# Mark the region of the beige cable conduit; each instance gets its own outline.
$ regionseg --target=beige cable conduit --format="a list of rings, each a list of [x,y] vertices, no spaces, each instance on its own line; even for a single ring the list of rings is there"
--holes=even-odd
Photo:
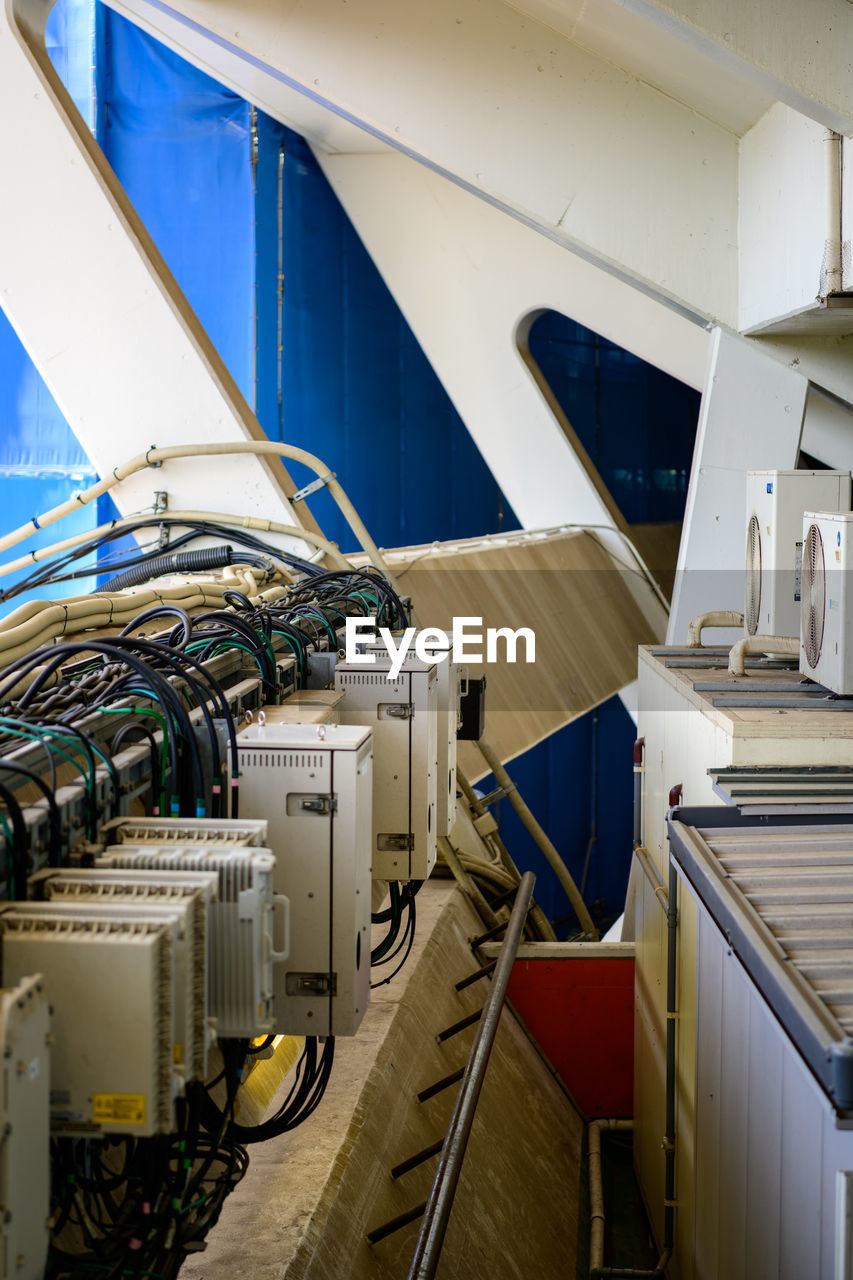
[[[238,455],[273,456],[298,461],[316,473],[333,497],[359,543],[373,564],[393,582],[393,578],[379,550],[342,487],[327,466],[315,456],[302,449],[272,441],[239,441],[227,443],[181,445],[162,448],[154,447],[114,468],[110,475],[0,539],[0,553],[26,539],[38,528],[46,527],[115,488],[124,480],[144,469],[174,459],[204,457],[220,457]],[[297,535],[301,540],[307,531],[300,529]]]
[[[56,602],[32,601],[24,604],[0,622],[0,664],[7,665],[53,640],[90,631],[126,625],[145,609],[158,604],[174,604],[186,610],[222,607],[226,591],[237,589],[256,601],[272,603],[286,594],[285,588],[277,586],[260,592],[252,570],[249,566],[228,566],[234,571],[228,581],[204,583],[187,580],[185,584],[131,590],[114,594],[102,593],[67,598]]]

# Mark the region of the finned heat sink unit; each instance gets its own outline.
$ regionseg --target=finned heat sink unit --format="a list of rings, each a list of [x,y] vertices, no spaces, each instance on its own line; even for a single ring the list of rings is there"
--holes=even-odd
[[[747,473],[747,510],[744,624],[748,634],[794,636],[798,634],[801,590],[802,518],[805,510],[848,511],[851,504],[851,480],[849,471],[752,471]]]
[[[373,739],[368,727],[345,725],[252,725],[242,729],[237,738],[241,812],[266,818],[275,859],[275,887],[290,899],[291,927],[289,963],[277,967],[274,976],[276,1030],[285,1034],[352,1036],[358,1029],[369,1002],[371,883],[370,863],[373,784]]]
[[[849,580],[853,557],[853,513],[806,512],[803,523],[803,553],[799,670],[836,694],[847,696],[853,693],[853,584]]]
[[[391,660],[386,652],[376,652],[376,662],[368,666],[339,662],[335,669],[335,687],[346,694],[340,709],[342,724],[371,726],[374,745],[373,838],[372,873],[375,879],[406,881],[427,879],[435,863],[437,833],[439,684],[437,664],[407,657],[395,678],[389,679]]]
[[[209,1007],[219,1038],[252,1038],[269,1034],[275,1029],[273,1006],[274,971],[281,968],[289,957],[289,900],[274,891],[275,858],[268,848],[221,848],[215,845],[186,847],[154,842],[140,846],[125,844],[112,845],[98,858],[97,867],[124,868],[162,873],[213,872],[217,878],[217,901],[210,904],[208,916],[208,963]],[[281,941],[276,947],[276,914],[281,915]]]
[[[0,1074],[0,1196],[0,1280],[43,1280],[48,1244],[48,1221],[50,1210],[49,1114],[50,1098],[50,1017],[43,977],[40,973],[22,979],[14,988],[0,990],[0,1052],[5,1067]]]
[[[35,897],[50,903],[101,908],[119,908],[121,912],[146,913],[152,907],[177,909],[183,918],[175,956],[176,1001],[175,1006],[175,1064],[186,1079],[202,1079],[206,1076],[207,1054],[212,1038],[208,1012],[207,958],[209,953],[208,912],[217,896],[217,879],[214,873],[189,872],[177,873],[87,868],[62,870],[48,869],[31,876],[30,885]]]
[[[3,980],[6,985],[17,984],[33,973],[42,973],[51,1008],[50,1103],[51,1128],[54,1132],[92,1137],[108,1132],[144,1136],[171,1131],[173,1124],[173,981],[172,977],[173,929],[168,922],[85,919],[47,904],[18,903],[0,910]]]
[[[206,906],[203,895],[194,889],[190,894],[158,902],[148,898],[133,900],[127,897],[84,896],[79,894],[56,896],[42,903],[29,902],[15,904],[20,912],[48,912],[62,919],[79,919],[96,922],[104,921],[134,924],[138,922],[162,923],[172,930],[172,1016],[173,1028],[172,1061],[176,1079],[176,1092],[182,1092],[186,1079],[196,1080],[205,1078],[209,1030],[207,1005]]]
[[[183,846],[210,845],[229,847],[265,847],[267,834],[266,824],[263,820],[237,819],[200,819],[153,817],[117,817],[101,826],[100,838],[105,845],[128,844],[138,845],[169,842]]]

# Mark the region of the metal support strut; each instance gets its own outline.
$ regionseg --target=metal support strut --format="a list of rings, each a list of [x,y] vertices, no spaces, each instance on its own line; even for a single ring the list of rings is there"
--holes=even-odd
[[[527,871],[522,878],[514,904],[505,939],[494,973],[488,999],[483,1009],[469,1059],[464,1074],[424,1215],[414,1256],[407,1280],[431,1280],[435,1276],[482,1084],[506,996],[507,987],[531,902],[535,876]]]

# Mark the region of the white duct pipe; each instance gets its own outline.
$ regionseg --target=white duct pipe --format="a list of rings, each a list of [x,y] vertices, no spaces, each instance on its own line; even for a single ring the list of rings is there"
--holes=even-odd
[[[799,637],[787,637],[755,634],[757,635],[746,636],[736,643],[730,651],[728,667],[729,674],[735,676],[746,676],[745,658],[748,653],[775,653],[798,656],[800,643]]]
[[[828,128],[824,135],[825,159],[825,238],[824,261],[824,286],[821,294],[825,297],[842,291],[842,216],[841,203],[842,135]]]
[[[709,612],[694,618],[689,624],[686,643],[688,647],[701,647],[701,637],[703,629],[710,627],[742,627],[744,623],[743,613],[727,610]]]

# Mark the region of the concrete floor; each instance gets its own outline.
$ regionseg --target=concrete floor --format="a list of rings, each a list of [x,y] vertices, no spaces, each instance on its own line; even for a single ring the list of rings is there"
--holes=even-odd
[[[249,1173],[228,1201],[203,1253],[186,1260],[181,1280],[346,1280],[399,1280],[406,1275],[417,1236],[417,1222],[370,1248],[365,1232],[426,1199],[435,1170],[435,1158],[395,1182],[388,1173],[394,1164],[444,1136],[457,1089],[453,1087],[422,1105],[415,1096],[419,1090],[464,1064],[474,1032],[471,1028],[439,1046],[435,1034],[483,1004],[484,983],[456,994],[453,984],[476,967],[468,944],[480,923],[451,881],[427,882],[418,897],[418,934],[406,968],[392,983],[376,990],[358,1037],[338,1041],[332,1080],[322,1103],[310,1120],[291,1134],[252,1149]],[[505,1010],[486,1078],[438,1273],[463,1280],[561,1280],[575,1275],[582,1124],[509,1011]]]

